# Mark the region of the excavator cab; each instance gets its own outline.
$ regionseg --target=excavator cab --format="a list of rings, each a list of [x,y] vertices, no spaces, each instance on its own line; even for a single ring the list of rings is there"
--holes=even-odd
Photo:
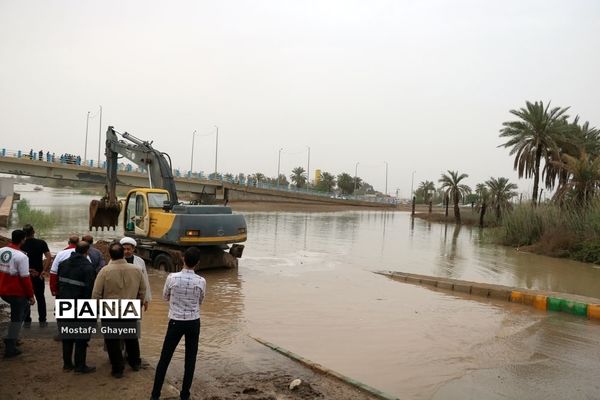
[[[150,216],[151,212],[156,213],[164,210],[164,204],[169,202],[169,196],[168,191],[156,189],[152,190],[144,189],[136,189],[129,192],[125,202],[124,230],[126,234],[143,237],[148,237],[150,234]],[[160,219],[157,214],[154,220]]]

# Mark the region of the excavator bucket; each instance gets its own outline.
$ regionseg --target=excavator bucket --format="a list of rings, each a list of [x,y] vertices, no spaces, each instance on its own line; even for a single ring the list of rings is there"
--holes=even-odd
[[[115,230],[118,223],[119,216],[121,209],[121,203],[119,202],[112,204],[109,203],[105,197],[99,200],[91,200],[89,208],[89,228],[90,232],[94,227],[97,231],[99,227],[103,232],[105,227],[109,230],[112,228]]]

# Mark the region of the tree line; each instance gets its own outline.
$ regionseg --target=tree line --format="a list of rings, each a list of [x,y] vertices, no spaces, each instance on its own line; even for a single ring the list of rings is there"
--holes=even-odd
[[[600,187],[600,131],[588,122],[581,122],[579,115],[572,118],[568,115],[569,107],[553,107],[540,101],[534,103],[527,101],[525,107],[508,111],[517,119],[503,122],[499,137],[507,140],[499,146],[509,149],[509,154],[514,157],[513,167],[520,178],[533,178],[532,206],[538,206],[541,196],[540,182],[547,191],[554,191],[551,201],[563,205],[567,204],[585,208],[598,194]],[[476,205],[480,212],[480,224],[483,225],[483,219],[488,208],[494,209],[497,222],[501,220],[503,212],[512,208],[512,201],[517,195],[517,185],[502,177],[490,179],[476,185],[474,191],[463,182],[469,175],[450,170],[440,176],[438,188],[432,181],[422,181],[414,194],[416,202],[446,204],[446,216],[449,203],[452,201],[456,223],[461,223],[460,210],[460,203]]]
[[[268,177],[264,173],[258,172],[250,174],[239,173],[236,177],[232,174],[228,173],[223,176],[226,180],[243,182],[249,180],[253,182],[264,183],[275,186],[287,187],[291,185],[296,188],[301,189],[311,189],[326,193],[333,193],[337,192],[343,195],[366,194],[382,194],[374,190],[373,186],[366,182],[360,177],[355,177],[345,172],[335,175],[328,172],[321,172],[319,178],[315,183],[311,183],[308,178],[306,170],[303,167],[299,166],[291,170],[288,181],[288,176],[281,174],[277,177]]]

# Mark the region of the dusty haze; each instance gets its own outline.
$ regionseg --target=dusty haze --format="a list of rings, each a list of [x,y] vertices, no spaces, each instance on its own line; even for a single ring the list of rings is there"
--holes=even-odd
[[[214,167],[214,125],[220,127],[219,172],[277,174],[277,150],[282,147],[281,170],[289,176],[292,167],[307,165],[307,146],[311,147],[311,176],[316,168],[336,174],[344,171],[353,175],[356,162],[360,162],[357,174],[383,192],[386,160],[390,165],[388,192],[408,197],[413,169],[416,184],[423,179],[437,180],[441,170],[456,169],[470,174],[469,185],[494,176],[515,177],[507,150],[498,149],[500,124],[511,117],[507,110],[524,105],[525,100],[552,100],[554,105],[571,106],[573,113],[600,126],[597,92],[600,87],[600,3],[593,1],[512,1],[492,2],[466,1],[221,1],[217,2],[95,1],[24,2],[1,0],[0,5],[0,117],[3,147],[84,154],[86,114],[103,106],[102,132],[108,124],[154,142],[157,148],[171,154],[176,168],[189,169],[192,131],[198,131],[193,168],[211,173]],[[90,119],[88,158],[96,158],[98,150],[98,115]],[[518,181],[521,190],[529,191],[531,181]]]

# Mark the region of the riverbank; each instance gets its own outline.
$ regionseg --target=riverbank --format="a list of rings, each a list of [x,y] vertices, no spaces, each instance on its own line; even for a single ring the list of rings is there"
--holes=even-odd
[[[410,206],[403,205],[401,206],[389,206],[385,207],[377,206],[372,207],[334,204],[304,203],[270,202],[260,201],[232,201],[227,204],[235,211],[240,212],[259,212],[263,211],[268,212],[329,212],[350,211],[354,210],[359,211],[410,211]]]
[[[600,204],[593,203],[585,209],[568,207],[562,208],[553,204],[544,204],[534,208],[529,205],[519,205],[509,212],[505,213],[500,225],[496,221],[494,215],[487,213],[484,222],[484,228],[491,228],[486,231],[485,240],[492,243],[507,246],[535,254],[557,258],[566,258],[587,263],[600,264],[600,230],[596,222],[600,219]],[[431,222],[454,224],[455,219],[451,212],[447,217],[442,213],[416,213],[415,217]],[[479,226],[479,214],[461,209],[461,224],[468,226]]]
[[[415,213],[414,217],[422,219],[430,222],[441,223],[450,223],[455,224],[455,218],[453,212],[449,212],[448,216],[445,215],[445,213],[436,212],[428,213],[421,212],[419,213]],[[474,213],[470,211],[465,212],[464,209],[461,213],[461,225],[470,226],[479,226],[479,219],[480,217],[478,213]],[[498,225],[495,222],[485,217],[484,222],[484,227],[494,227]]]
[[[115,379],[110,375],[111,367],[103,347],[103,341],[99,339],[90,339],[87,356],[87,364],[98,367],[95,373],[82,375],[62,371],[62,344],[51,339],[23,339],[21,347],[23,354],[13,359],[0,361],[0,392],[3,400],[38,399],[52,400],[109,399],[117,392],[119,400],[135,400],[149,398],[154,380],[156,359],[145,360],[142,331],[142,370],[135,372],[126,366],[124,379]],[[304,400],[318,398],[369,400],[375,398],[334,378],[313,371],[257,343],[249,338],[244,339],[244,351],[252,354],[258,365],[248,365],[241,359],[233,366],[227,367],[225,361],[214,359],[207,360],[203,356],[203,340],[201,335],[200,349],[192,391],[192,400],[220,400],[240,398],[255,400]],[[176,356],[171,363],[163,389],[161,399],[179,399],[183,360]],[[293,379],[302,379],[302,384],[292,391],[288,388]],[[0,309],[0,320],[7,320],[7,308]],[[34,326],[30,329],[41,329]],[[0,351],[5,351],[0,345]]]

